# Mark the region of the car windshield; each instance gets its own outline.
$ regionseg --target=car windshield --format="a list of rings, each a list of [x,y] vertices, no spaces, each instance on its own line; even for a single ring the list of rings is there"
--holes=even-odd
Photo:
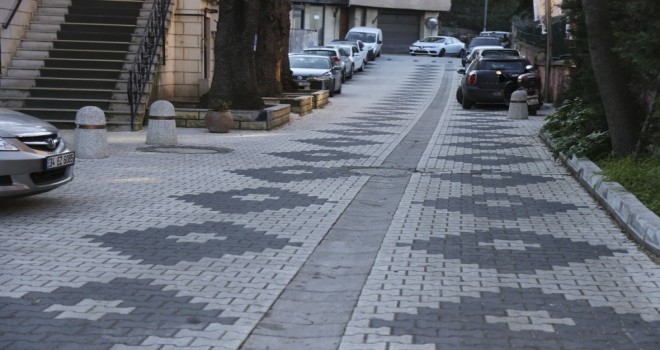
[[[431,42],[437,43],[441,43],[445,41],[445,38],[439,37],[427,37],[420,41],[422,42],[432,43]]]
[[[324,58],[306,57],[297,57],[293,56],[289,58],[289,63],[291,68],[300,68],[323,69],[331,69],[329,60]]]
[[[355,32],[349,32],[346,37],[347,40],[360,40],[363,42],[371,43],[375,43],[376,41],[376,34],[371,33]]]
[[[479,67],[480,70],[494,70],[515,71],[523,71],[525,66],[524,62],[518,61],[495,61],[489,60],[487,61],[481,61]]]
[[[471,41],[470,45],[471,47],[482,46],[499,45],[501,44],[499,40],[498,39],[493,37],[488,37],[490,38],[475,38]]]

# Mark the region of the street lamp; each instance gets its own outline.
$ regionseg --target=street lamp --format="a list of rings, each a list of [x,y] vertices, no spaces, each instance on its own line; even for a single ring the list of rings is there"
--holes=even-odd
[[[484,16],[483,31],[486,31],[487,29],[487,14],[488,4],[488,0],[485,0],[484,5]]]

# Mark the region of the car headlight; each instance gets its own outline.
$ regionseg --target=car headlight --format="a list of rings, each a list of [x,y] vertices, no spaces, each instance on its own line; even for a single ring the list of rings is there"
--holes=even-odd
[[[2,138],[0,138],[0,151],[18,151],[18,148],[16,147],[12,144]]]

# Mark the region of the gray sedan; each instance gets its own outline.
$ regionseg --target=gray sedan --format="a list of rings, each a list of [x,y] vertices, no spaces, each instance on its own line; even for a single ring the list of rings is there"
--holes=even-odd
[[[73,166],[75,162],[75,153],[69,150],[55,127],[48,123],[37,118],[12,110],[0,108],[0,197],[18,197],[32,195],[52,190],[73,180]]]

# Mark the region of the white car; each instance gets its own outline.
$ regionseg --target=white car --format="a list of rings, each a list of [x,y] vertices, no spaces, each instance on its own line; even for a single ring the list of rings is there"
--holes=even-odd
[[[331,41],[328,45],[335,46],[340,46],[344,47],[349,44],[352,47],[351,50],[353,52],[353,56],[358,56],[360,57],[355,57],[354,62],[356,62],[355,66],[357,71],[362,71],[366,66],[368,62],[368,52],[364,44],[359,40],[342,40],[336,39]]]
[[[358,71],[360,72],[364,70],[365,61],[359,50],[356,45],[336,45],[343,48],[348,53],[350,58],[352,62],[352,71]],[[335,45],[334,43],[330,45]],[[352,78],[352,73],[351,76]]]
[[[465,51],[465,44],[455,37],[441,36],[429,36],[415,42],[409,47],[409,53],[414,56],[420,54],[441,57],[447,55],[453,55],[460,57],[464,55]]]
[[[383,42],[383,33],[380,28],[370,27],[354,27],[349,30],[345,37],[345,40],[359,40],[363,42],[368,52],[367,57],[370,62],[381,56],[381,50]]]
[[[514,49],[505,48],[501,46],[477,46],[472,49],[470,55],[465,58],[466,66],[476,59],[481,56],[483,52],[487,52],[491,56],[497,55],[498,56],[520,56],[520,52]]]

